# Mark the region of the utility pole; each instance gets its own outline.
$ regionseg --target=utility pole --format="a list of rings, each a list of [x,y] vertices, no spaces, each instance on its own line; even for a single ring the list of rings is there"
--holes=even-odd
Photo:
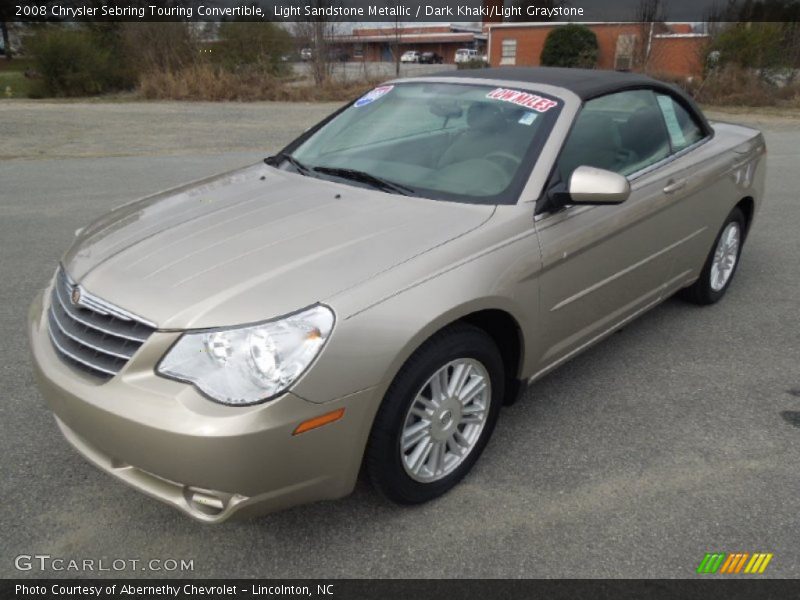
[[[396,77],[400,78],[400,56],[400,40],[399,17],[395,15],[395,48],[394,52],[395,64],[395,73]]]

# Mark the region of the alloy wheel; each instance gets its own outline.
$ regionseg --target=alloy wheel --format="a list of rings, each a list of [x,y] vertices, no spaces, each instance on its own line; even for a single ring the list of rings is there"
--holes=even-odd
[[[718,292],[724,288],[730,279],[735,268],[738,259],[741,234],[739,223],[734,220],[727,225],[719,239],[712,261],[710,272],[710,285],[713,291]]]
[[[428,483],[442,479],[455,470],[466,458],[475,446],[487,421],[492,394],[490,378],[486,369],[479,361],[468,358],[460,358],[449,362],[440,368],[429,378],[416,395],[405,417],[400,442],[401,459],[406,473],[416,481]]]

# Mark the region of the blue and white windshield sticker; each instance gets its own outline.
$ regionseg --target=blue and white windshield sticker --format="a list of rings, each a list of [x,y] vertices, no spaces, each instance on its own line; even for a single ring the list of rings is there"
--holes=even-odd
[[[357,100],[355,102],[353,106],[357,108],[367,105],[379,99],[391,91],[394,87],[392,84],[375,88]]]

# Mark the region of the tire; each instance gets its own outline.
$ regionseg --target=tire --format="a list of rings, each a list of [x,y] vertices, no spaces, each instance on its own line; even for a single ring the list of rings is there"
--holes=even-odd
[[[429,501],[449,491],[470,471],[488,442],[497,420],[504,395],[504,372],[502,358],[493,340],[481,330],[470,325],[458,324],[442,331],[430,339],[411,356],[397,375],[386,394],[374,421],[365,456],[366,471],[375,488],[390,500],[402,504],[414,504]],[[455,391],[460,375],[464,374],[461,397],[469,399],[465,402],[453,395],[436,396],[434,376],[442,377],[443,372]],[[421,436],[417,444],[401,449],[404,432],[407,443]],[[476,393],[485,379],[489,386]],[[438,397],[440,401],[438,405],[430,401]],[[456,448],[467,450],[456,454]]]
[[[685,300],[700,305],[708,305],[718,302],[725,294],[733,279],[739,264],[746,232],[746,219],[741,209],[735,207],[728,216],[717,235],[705,262],[699,278],[690,286],[680,291],[679,295]],[[737,233],[737,245],[736,250],[732,257],[733,263],[729,273],[724,278],[724,283],[719,277],[720,270],[715,264],[715,258],[722,249],[732,227]]]

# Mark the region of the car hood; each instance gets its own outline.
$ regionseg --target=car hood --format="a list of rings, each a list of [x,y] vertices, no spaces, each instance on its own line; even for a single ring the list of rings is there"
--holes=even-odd
[[[493,215],[494,207],[405,197],[284,172],[265,165],[257,165],[198,182],[114,209],[82,231],[62,261],[70,276],[91,293],[167,329],[223,326],[253,322],[286,314],[331,297],[480,226]]]

